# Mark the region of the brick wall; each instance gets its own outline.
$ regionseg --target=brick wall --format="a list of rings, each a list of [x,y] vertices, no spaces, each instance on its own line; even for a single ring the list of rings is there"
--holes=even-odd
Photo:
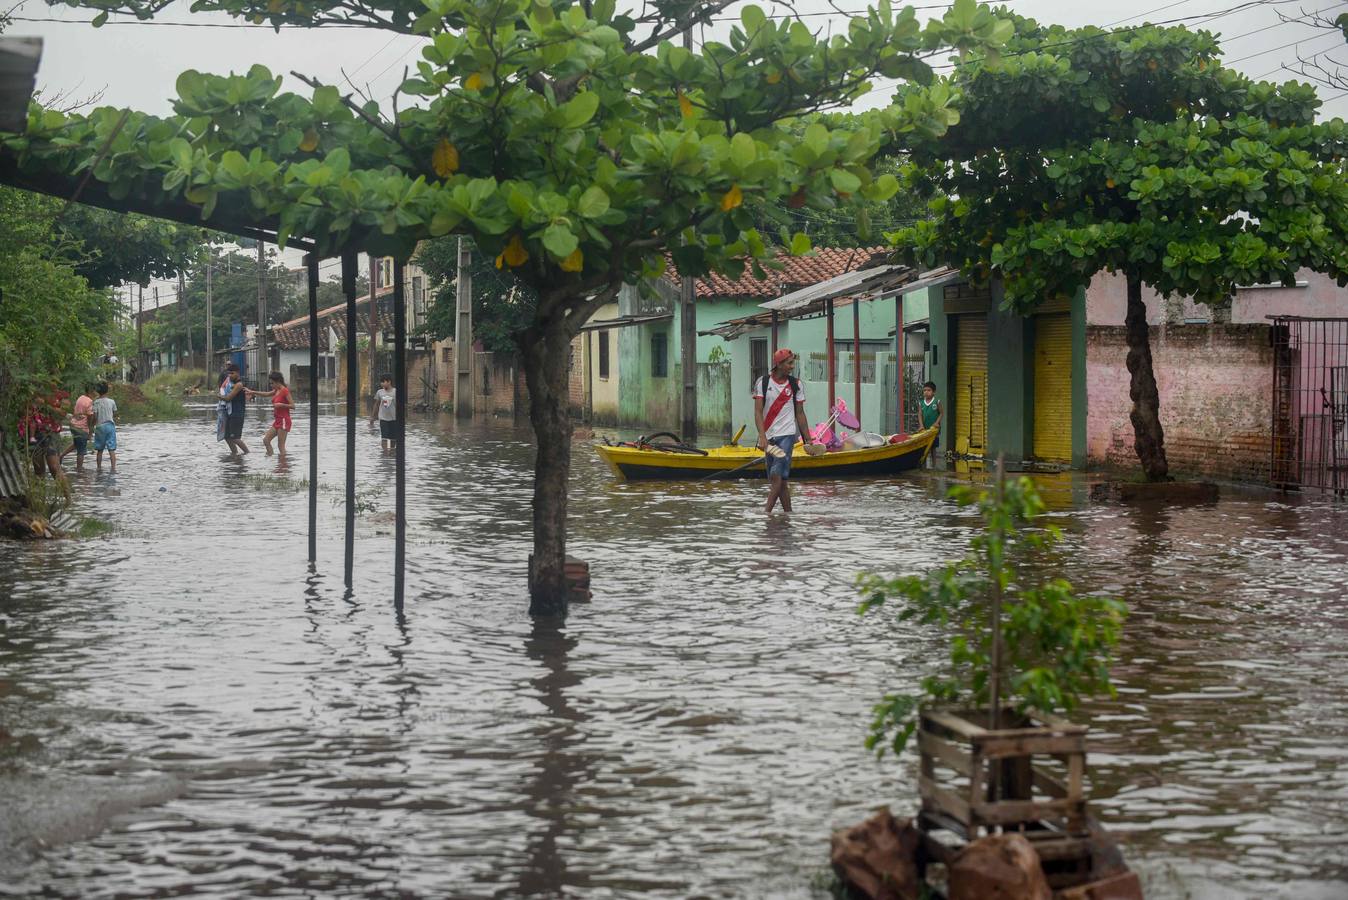
[[[1150,335],[1167,456],[1173,474],[1210,477],[1225,480],[1266,483],[1269,477],[1272,358],[1268,325],[1243,324],[1235,325],[1172,325],[1151,327]],[[1089,465],[1138,470],[1133,443],[1124,328],[1118,326],[1090,325],[1087,330],[1087,455]]]

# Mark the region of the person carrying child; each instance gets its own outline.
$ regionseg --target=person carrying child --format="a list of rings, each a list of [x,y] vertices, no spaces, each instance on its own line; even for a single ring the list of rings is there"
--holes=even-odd
[[[247,397],[272,397],[274,418],[273,422],[265,434],[263,442],[267,456],[273,455],[271,443],[274,438],[278,441],[280,457],[286,456],[286,441],[288,433],[292,430],[291,412],[295,406],[290,389],[286,386],[283,375],[279,372],[271,372],[269,376],[270,390],[265,392],[247,390]]]
[[[758,432],[757,446],[765,451],[766,470],[770,485],[765,511],[770,515],[779,499],[785,513],[792,511],[788,482],[793,449],[799,437],[810,433],[805,416],[805,398],[799,382],[793,375],[795,356],[791,350],[782,347],[774,354],[771,374],[762,376],[753,386],[754,413]]]
[[[230,448],[231,456],[246,455],[250,452],[242,438],[247,396],[239,365],[232,363],[227,366],[226,380],[220,387],[221,402],[225,405],[225,425],[224,438]]]

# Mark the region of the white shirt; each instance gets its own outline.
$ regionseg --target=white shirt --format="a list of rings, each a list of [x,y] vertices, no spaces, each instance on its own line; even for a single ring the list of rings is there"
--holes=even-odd
[[[376,397],[379,401],[378,414],[378,418],[382,421],[392,421],[396,420],[396,389],[384,389],[380,388],[376,393]]]
[[[798,434],[794,404],[803,404],[805,400],[803,386],[794,398],[789,397],[782,405],[776,416],[769,422],[768,415],[780,395],[784,392],[790,395],[790,379],[779,381],[770,374],[766,380],[767,384],[766,395],[760,392],[763,379],[759,379],[754,382],[752,395],[754,399],[763,399],[764,405],[765,435],[768,440],[784,437],[792,437]]]

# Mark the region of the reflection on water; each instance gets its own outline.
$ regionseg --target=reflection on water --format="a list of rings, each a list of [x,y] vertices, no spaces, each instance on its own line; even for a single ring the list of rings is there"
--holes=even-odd
[[[222,459],[205,412],[200,421],[127,427],[117,475],[75,477],[82,504],[117,526],[111,538],[0,549],[0,798],[0,894],[85,897],[124,894],[520,897],[821,897],[827,833],[883,801],[913,807],[913,763],[871,762],[860,745],[870,705],[885,690],[913,685],[940,652],[930,635],[854,613],[853,575],[863,567],[912,573],[960,553],[974,514],[941,500],[942,476],[927,471],[896,482],[800,483],[794,518],[763,520],[761,484],[617,484],[584,446],[575,450],[572,553],[591,562],[597,595],[564,623],[528,620],[523,582],[530,500],[527,432],[425,419],[409,428],[409,599],[401,616],[391,608],[393,458],[361,427],[359,488],[377,507],[360,515],[354,590],[341,586],[342,420],[322,419],[319,564],[306,561],[307,440],[300,433],[287,458]],[[1342,897],[1348,884],[1348,640],[1348,510],[1327,504],[1238,494],[1206,507],[1088,506],[1080,479],[1056,475],[1040,480],[1067,539],[1050,566],[1086,588],[1122,595],[1131,606],[1115,699],[1093,704],[1092,781],[1098,808],[1157,897]]]

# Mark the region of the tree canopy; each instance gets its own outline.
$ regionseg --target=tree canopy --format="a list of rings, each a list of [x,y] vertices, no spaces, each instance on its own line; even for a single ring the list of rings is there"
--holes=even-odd
[[[1166,296],[1179,293],[1210,304],[1226,301],[1240,284],[1294,282],[1297,270],[1306,266],[1348,283],[1348,182],[1345,178],[1348,127],[1339,119],[1316,123],[1319,100],[1310,85],[1259,83],[1220,65],[1218,41],[1209,33],[1153,26],[1112,33],[1094,28],[1070,30],[1018,18],[1016,34],[994,68],[973,57],[955,73],[960,121],[938,139],[915,142],[907,183],[931,197],[931,218],[894,232],[893,239],[908,258],[956,266],[978,281],[1001,279],[1005,304],[1026,313],[1047,299],[1073,295],[1101,271],[1124,273],[1129,279],[1129,343],[1139,455],[1149,476],[1165,478],[1166,468],[1141,292],[1143,282]]]

